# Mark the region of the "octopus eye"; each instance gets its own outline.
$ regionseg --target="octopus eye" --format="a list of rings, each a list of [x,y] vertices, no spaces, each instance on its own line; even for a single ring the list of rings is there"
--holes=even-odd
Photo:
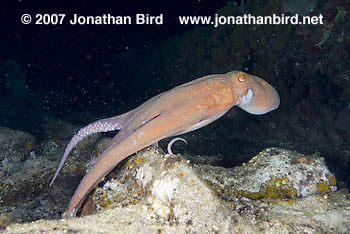
[[[243,74],[239,74],[238,77],[238,81],[241,82],[245,82],[247,78],[245,74],[241,73]]]

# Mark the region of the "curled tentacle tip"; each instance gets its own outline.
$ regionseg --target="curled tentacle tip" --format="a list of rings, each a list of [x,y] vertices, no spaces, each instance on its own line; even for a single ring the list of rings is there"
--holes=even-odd
[[[168,154],[173,155],[173,153],[171,149],[172,145],[177,141],[182,141],[188,145],[188,142],[184,139],[180,137],[175,137],[177,138],[172,139],[168,144],[167,148]]]

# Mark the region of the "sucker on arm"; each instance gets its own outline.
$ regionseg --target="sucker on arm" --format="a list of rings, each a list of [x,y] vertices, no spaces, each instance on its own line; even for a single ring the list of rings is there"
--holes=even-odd
[[[55,173],[55,174],[50,183],[49,186],[52,186],[53,183],[57,177],[59,172],[63,166],[66,159],[69,154],[74,147],[81,141],[85,138],[95,133],[106,132],[118,130],[120,130],[123,128],[127,121],[127,116],[131,114],[129,112],[118,116],[102,119],[89,124],[86,126],[80,129],[72,138],[65,149],[65,150],[59,165]]]
[[[97,162],[89,171],[82,180],[75,192],[70,202],[66,215],[67,218],[75,215],[81,206],[87,196],[105,175],[109,173],[119,162],[136,152],[167,137],[175,136],[192,131],[207,125],[224,115],[232,106],[237,106],[252,114],[260,115],[271,111],[277,109],[280,103],[280,99],[278,94],[274,88],[261,78],[238,71],[233,71],[225,74],[218,74],[205,76],[184,84],[162,93],[150,99],[135,109],[119,116],[97,121],[80,130],[72,139],[68,145],[62,158],[61,162],[51,183],[53,182],[72,148],[81,140],[92,133],[105,131],[120,130],[118,134],[109,142],[104,151],[99,157]],[[168,152],[171,153],[171,143]]]

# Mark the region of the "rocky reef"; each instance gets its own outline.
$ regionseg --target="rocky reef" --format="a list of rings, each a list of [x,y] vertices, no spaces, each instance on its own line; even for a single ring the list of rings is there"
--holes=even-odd
[[[1,169],[0,173],[4,175],[11,175],[21,170],[22,162],[26,160],[27,158],[32,157],[36,157],[33,155],[34,149],[35,143],[36,145],[36,140],[34,136],[28,133],[21,131],[15,131],[5,127],[0,127],[0,161]]]
[[[67,166],[63,168],[64,173],[69,173],[69,176],[59,178],[57,182],[58,186],[48,187],[49,182],[57,166],[57,162],[65,146],[67,139],[62,138],[62,134],[72,135],[77,127],[61,121],[50,119],[45,122],[46,133],[52,136],[37,144],[35,137],[28,133],[21,131],[17,131],[3,127],[0,128],[0,140],[1,144],[0,151],[1,158],[0,169],[0,213],[1,219],[0,224],[1,228],[10,223],[25,222],[45,218],[59,218],[66,205],[70,195],[74,190],[84,172],[87,165],[81,157],[95,146],[95,140],[98,134],[91,138],[86,139],[77,147],[68,160]],[[57,128],[61,124],[60,132],[56,131],[52,133],[53,127]],[[96,149],[99,149],[97,142]],[[67,198],[62,200],[63,197]]]
[[[260,199],[295,199],[299,197],[305,197],[313,194],[334,191],[337,189],[335,176],[330,172],[326,166],[324,158],[315,155],[307,156],[292,151],[275,148],[269,148],[264,150],[254,157],[248,162],[241,166],[225,170],[221,167],[203,166],[197,167],[202,177],[224,194],[222,196],[227,197],[230,193],[232,198],[241,197],[245,197],[253,200]]]
[[[68,164],[77,161],[64,170],[64,174],[52,188],[46,187],[58,163],[38,153],[36,158],[29,158],[24,161],[20,171],[10,176],[2,176],[1,182],[0,225],[3,233],[37,233],[41,232],[52,233],[72,232],[81,233],[157,233],[281,233],[296,232],[319,233],[343,233],[350,230],[349,214],[350,196],[346,189],[337,190],[335,177],[328,169],[323,158],[318,155],[303,155],[294,151],[277,148],[266,148],[248,162],[236,167],[228,168],[208,164],[209,160],[198,160],[199,155],[164,155],[159,148],[151,147],[143,150],[126,160],[111,173],[85,204],[82,210],[83,218],[59,219],[59,214],[64,212],[70,196],[79,180],[73,181],[78,168],[85,167],[78,159],[86,152],[82,147],[72,154]],[[99,149],[102,143],[94,144],[94,139],[82,145],[94,145],[92,153]],[[103,137],[97,142],[107,142],[108,138]],[[62,150],[58,149],[57,160]],[[40,218],[34,222],[23,222]],[[50,151],[43,151],[44,155]]]

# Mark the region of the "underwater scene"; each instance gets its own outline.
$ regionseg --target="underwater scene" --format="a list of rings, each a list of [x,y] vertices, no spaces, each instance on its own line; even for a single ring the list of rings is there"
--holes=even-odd
[[[350,233],[350,0],[257,0],[101,1],[40,1],[18,0],[4,2],[0,10],[1,27],[0,42],[0,233],[248,233]]]

